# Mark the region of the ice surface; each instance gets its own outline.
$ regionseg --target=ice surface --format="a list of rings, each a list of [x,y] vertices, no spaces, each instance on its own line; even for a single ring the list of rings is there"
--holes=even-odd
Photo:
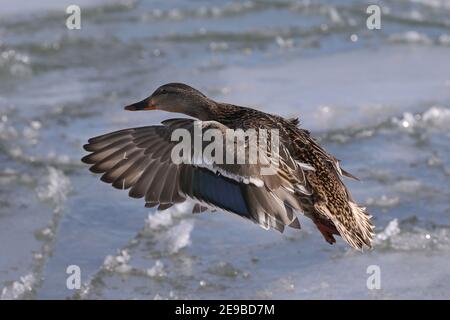
[[[398,221],[399,220],[395,219],[389,222],[389,223],[384,230],[384,231],[376,235],[376,238],[382,241],[386,241],[387,240],[391,237],[400,233],[400,230],[398,226]]]
[[[398,42],[413,43],[426,44],[430,44],[433,42],[432,41],[427,35],[423,34],[413,31],[409,31],[401,34],[394,34],[389,37],[390,42]]]
[[[173,223],[171,214],[165,211],[157,211],[157,212],[150,214],[149,215],[146,221],[146,228],[149,230],[154,230],[158,229],[162,227],[166,227],[170,226]]]
[[[182,221],[177,225],[168,230],[167,234],[164,236],[164,240],[167,244],[167,248],[170,253],[176,253],[180,250],[191,244],[190,235],[193,229],[194,225],[193,221]]]
[[[394,117],[392,121],[396,125],[400,128],[407,131],[412,132],[417,129],[424,128],[430,130],[437,130],[446,132],[450,131],[450,108],[443,107],[439,106],[433,106],[421,114],[414,114],[407,112],[404,113],[402,118],[398,119],[399,118]]]
[[[130,258],[129,252],[125,250],[121,250],[118,254],[119,255],[114,256],[108,255],[105,259],[103,266],[105,270],[121,273],[127,273],[131,271],[132,269],[130,265],[128,265]]]
[[[48,201],[52,203],[55,207],[56,211],[60,210],[62,206],[66,199],[67,195],[70,190],[70,180],[63,172],[52,167],[47,168],[49,172],[48,183],[44,186],[40,186],[37,190],[37,194],[39,199],[43,201]]]
[[[0,298],[2,300],[13,300],[22,299],[26,298],[29,293],[33,290],[33,286],[36,281],[33,274],[29,274],[21,277],[19,281],[14,281],[11,285],[4,287],[1,293]]]
[[[423,113],[422,117],[424,122],[430,126],[439,129],[450,131],[450,108],[446,108],[435,106]]]
[[[389,9],[383,5],[383,32],[366,30],[364,15],[359,14],[370,1],[359,3],[361,11],[347,3],[301,1],[225,3],[221,1],[122,2],[83,1],[79,3],[89,22],[78,31],[68,31],[61,22],[61,3],[50,0],[24,7],[16,1],[7,1],[2,8],[2,38],[0,44],[0,248],[0,291],[2,298],[157,299],[348,298],[353,299],[420,298],[449,298],[450,218],[450,130],[450,68],[448,38],[449,2],[442,0],[389,2]],[[122,106],[147,96],[160,84],[175,81],[188,82],[217,100],[245,105],[286,116],[300,116],[300,122],[361,181],[345,180],[356,200],[367,206],[378,229],[374,250],[354,253],[339,237],[336,246],[327,245],[312,223],[301,216],[302,231],[266,232],[250,222],[231,214],[208,212],[193,216],[187,203],[160,212],[143,208],[143,201],[129,199],[126,192],[110,188],[87,170],[79,159],[85,154],[81,147],[90,137],[123,128],[156,124],[172,115],[161,113],[124,113]],[[369,290],[366,285],[367,267],[378,264],[382,273],[382,290]],[[66,286],[68,264],[80,266],[83,289],[70,291]]]
[[[166,275],[166,274],[164,271],[164,264],[159,260],[157,260],[154,266],[148,269],[147,270],[147,275],[150,277],[162,277]]]

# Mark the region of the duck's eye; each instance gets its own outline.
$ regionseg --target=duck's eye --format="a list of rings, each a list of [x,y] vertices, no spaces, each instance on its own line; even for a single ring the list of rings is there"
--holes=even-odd
[[[165,89],[161,89],[160,92],[160,94],[166,94],[167,92],[167,90]]]

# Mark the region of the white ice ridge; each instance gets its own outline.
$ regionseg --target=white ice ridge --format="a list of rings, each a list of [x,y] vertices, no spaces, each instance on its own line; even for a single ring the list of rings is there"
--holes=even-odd
[[[447,131],[450,131],[450,109],[445,107],[437,106],[433,106],[421,114],[413,114],[409,112],[405,112],[402,118],[393,117],[392,121],[394,124],[405,130],[410,131],[414,130],[416,128],[424,128]]]
[[[157,260],[154,266],[146,270],[146,274],[150,277],[162,277],[166,275],[165,271],[164,270],[164,264],[159,260]]]
[[[151,234],[158,234],[158,237],[164,245],[170,254],[174,254],[191,243],[190,236],[194,223],[192,220],[183,220],[178,222],[181,216],[191,213],[193,204],[190,200],[173,206],[168,209],[161,211],[151,212],[145,222],[145,232]]]
[[[19,281],[14,281],[11,285],[4,287],[2,291],[0,296],[0,300],[12,300],[23,299],[27,293],[31,293],[31,292],[36,281],[34,275],[31,273],[21,277]]]
[[[56,211],[60,210],[64,203],[70,190],[70,179],[61,171],[52,167],[48,167],[49,174],[47,178],[47,185],[38,187],[36,191],[39,199],[42,201],[48,201],[54,205]]]
[[[388,39],[391,42],[407,43],[424,44],[428,44],[432,43],[432,40],[426,35],[422,33],[419,33],[415,31],[408,31],[404,33],[399,33],[391,35]]]
[[[114,272],[122,273],[126,273],[130,272],[133,268],[127,263],[129,262],[131,257],[130,256],[128,251],[126,250],[120,250],[116,256],[108,255],[105,259],[103,264],[103,268],[106,270]]]
[[[377,239],[384,241],[400,233],[400,229],[398,224],[398,220],[397,219],[393,219],[393,220],[389,222],[385,229],[381,233],[377,234]]]
[[[149,213],[148,217],[145,221],[145,230],[148,231],[164,229],[169,227],[174,224],[174,218],[180,217],[191,213],[192,209],[195,204],[193,201],[188,200],[182,203],[176,204],[169,208],[161,211],[156,211]]]
[[[169,227],[173,223],[172,216],[168,211],[167,213],[168,209],[163,211],[157,211],[148,215],[148,217],[145,222],[145,229],[149,231],[152,230],[157,230],[163,228]]]
[[[194,225],[193,221],[190,220],[186,221],[186,220],[181,222],[177,225],[173,227],[168,230],[164,237],[165,243],[166,241],[168,251],[172,254],[179,252],[183,248],[191,244],[191,240],[190,235]]]

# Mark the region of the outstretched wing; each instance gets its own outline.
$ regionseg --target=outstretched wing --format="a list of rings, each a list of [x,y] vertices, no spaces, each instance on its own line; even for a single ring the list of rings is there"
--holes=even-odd
[[[227,164],[221,163],[215,158],[204,153],[208,143],[201,141],[201,148],[204,156],[203,161],[195,161],[193,138],[191,141],[192,152],[187,158],[191,161],[178,162],[173,160],[173,151],[180,141],[172,141],[174,130],[185,129],[191,136],[195,134],[195,126],[199,125],[202,133],[209,129],[216,129],[224,139],[227,127],[215,121],[207,121],[201,122],[189,119],[170,119],[160,125],[126,129],[91,138],[83,148],[90,153],[81,160],[91,166],[90,171],[101,174],[101,180],[119,189],[129,189],[129,196],[135,198],[145,198],[147,208],[158,205],[159,210],[165,209],[176,203],[184,202],[187,198],[193,199],[203,206],[197,206],[197,211],[202,211],[205,205],[234,213],[251,220],[266,228],[274,228],[282,232],[286,224],[299,229],[300,225],[293,211],[301,209],[295,193],[311,194],[303,172],[304,167],[292,159],[284,146],[279,147],[279,163],[275,166],[273,161],[262,163]],[[272,174],[262,174],[261,167],[272,170]],[[224,142],[224,155],[229,146]],[[247,140],[246,147],[247,155],[250,144]]]

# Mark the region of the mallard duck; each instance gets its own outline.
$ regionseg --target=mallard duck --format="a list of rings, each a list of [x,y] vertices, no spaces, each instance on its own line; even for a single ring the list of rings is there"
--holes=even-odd
[[[214,101],[196,89],[181,83],[169,83],[160,87],[148,98],[125,107],[128,111],[159,110],[184,114],[191,117],[166,120],[160,125],[124,129],[89,139],[84,149],[91,153],[82,158],[83,162],[91,165],[90,170],[95,173],[102,173],[101,180],[119,189],[129,189],[129,196],[135,198],[145,198],[146,207],[158,206],[158,211],[188,200],[195,200],[194,212],[202,212],[208,209],[217,209],[233,213],[250,220],[267,229],[272,228],[282,232],[286,226],[301,229],[296,213],[302,213],[313,221],[327,242],[331,244],[336,242],[334,235],[339,235],[355,249],[371,248],[374,227],[366,210],[355,202],[342,180],[343,176],[356,179],[353,175],[342,169],[337,159],[325,151],[311,136],[307,130],[300,128],[298,119],[289,119],[250,108]],[[213,128],[223,133],[226,129],[245,130],[277,129],[279,134],[278,163],[273,174],[263,175],[256,164],[226,164],[210,161],[205,165],[193,163],[173,163],[171,156],[176,143],[171,137],[176,129],[184,128],[190,132],[199,121],[203,130]]]

